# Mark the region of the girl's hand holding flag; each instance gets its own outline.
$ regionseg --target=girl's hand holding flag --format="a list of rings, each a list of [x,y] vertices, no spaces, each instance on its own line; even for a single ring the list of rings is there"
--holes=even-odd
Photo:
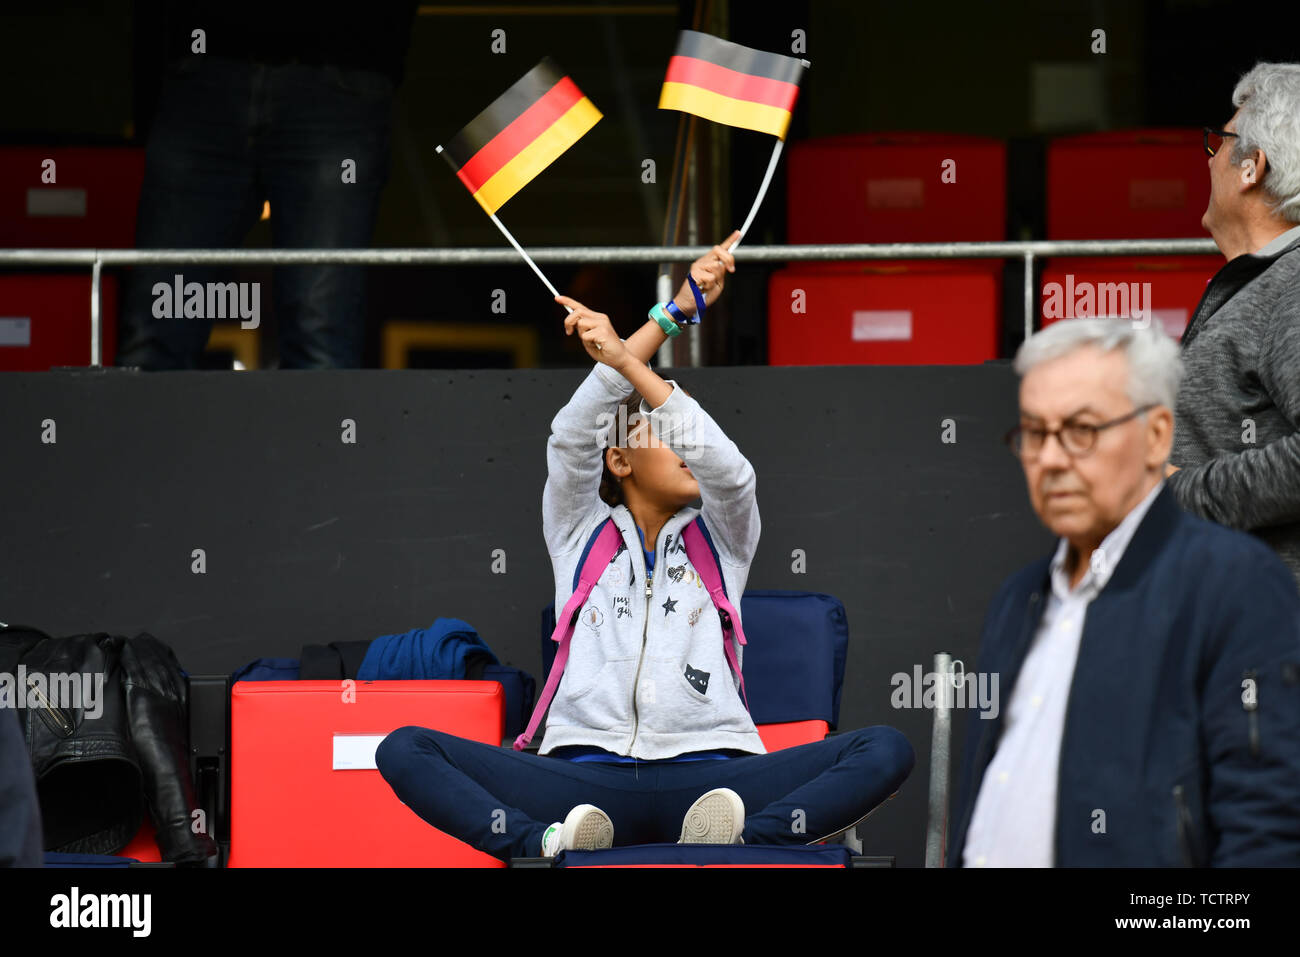
[[[735,261],[730,249],[741,237],[741,232],[737,229],[726,239],[692,264],[690,268],[690,275],[703,295],[707,306],[712,305],[719,297],[723,290],[726,273],[735,271]],[[688,282],[684,282],[673,300],[679,309],[689,316],[694,316],[696,307],[693,293]]]
[[[667,337],[656,321],[648,321],[626,341],[620,339],[607,315],[594,312],[572,298],[556,294],[555,301],[571,311],[564,323],[566,336],[576,331],[590,357],[626,374],[626,364],[632,361],[644,367]],[[740,238],[741,232],[737,230],[691,265],[690,274],[708,307],[717,301],[723,291],[726,273],[735,272],[735,260],[730,250]],[[689,282],[684,282],[674,299],[677,308],[692,318],[696,310],[695,298]]]
[[[633,343],[620,340],[608,316],[591,310],[578,301],[566,296],[556,296],[556,301],[571,310],[565,321],[566,334],[577,332],[589,356],[597,362],[610,366],[627,380],[654,409],[660,407],[672,393],[672,386],[666,382],[630,347]]]
[[[554,299],[570,311],[564,322],[565,333],[570,336],[576,331],[589,356],[596,361],[608,365],[621,372],[629,354],[623,341],[616,333],[608,316],[591,310],[579,302],[567,296],[557,295]]]

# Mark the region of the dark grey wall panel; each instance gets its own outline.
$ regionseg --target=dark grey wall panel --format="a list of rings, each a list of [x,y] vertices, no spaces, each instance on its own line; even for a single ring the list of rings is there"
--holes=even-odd
[[[362,639],[426,625],[440,615],[471,621],[502,659],[539,673],[539,610],[551,598],[551,573],[539,527],[548,423],[586,373],[573,371],[156,373],[74,371],[0,376],[0,541],[0,620],[36,625],[54,634],[147,631],[170,643],[191,673],[227,672],[256,656],[296,656],[303,643]],[[983,611],[1001,579],[1051,545],[1028,506],[1021,471],[997,439],[1015,419],[1015,375],[1005,363],[978,367],[726,368],[679,370],[680,380],[734,438],[756,467],[763,532],[749,587],[816,590],[839,596],[846,604],[852,637],[842,714],[845,729],[887,722],[905,732],[918,752],[918,766],[896,799],[872,817],[868,851],[896,854],[903,865],[922,862],[930,733],[929,712],[892,709],[890,677],[947,650],[973,667]],[[357,445],[339,441],[345,417],[357,422]],[[190,571],[195,548],[206,550],[206,575]],[[492,551],[506,550],[506,574],[492,574]],[[806,553],[807,574],[792,573],[793,550]],[[43,420],[55,422],[57,443],[41,442]],[[955,422],[957,442],[942,443],[943,419]]]

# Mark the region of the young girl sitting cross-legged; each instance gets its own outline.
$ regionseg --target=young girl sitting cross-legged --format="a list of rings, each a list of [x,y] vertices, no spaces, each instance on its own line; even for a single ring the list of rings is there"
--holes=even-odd
[[[542,525],[555,576],[555,605],[560,626],[572,627],[568,659],[550,705],[539,754],[505,749],[425,728],[404,727],[387,736],[377,751],[377,765],[400,799],[431,825],[498,858],[550,856],[567,849],[672,841],[723,844],[806,844],[851,828],[898,788],[914,766],[914,750],[899,732],[884,725],[848,732],[816,742],[767,754],[739,690],[740,643],[729,631],[706,585],[711,572],[697,568],[687,555],[715,553],[734,625],[760,532],[754,469],[720,427],[675,381],[665,381],[646,364],[677,323],[697,313],[696,288],[706,308],[716,300],[735,261],[728,250],[738,233],[693,264],[689,282],[626,342],[620,339],[607,317],[563,296],[556,299],[574,310],[565,320],[565,334],[577,334],[596,365],[552,423]],[[574,581],[601,536],[611,557],[579,606]],[[701,516],[709,547],[689,527]]]

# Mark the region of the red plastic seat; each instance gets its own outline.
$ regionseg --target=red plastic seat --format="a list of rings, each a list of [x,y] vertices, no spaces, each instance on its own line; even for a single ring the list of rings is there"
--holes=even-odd
[[[805,140],[792,144],[788,161],[788,238],[791,243],[857,243],[995,241],[1005,239],[1006,191],[1006,145],[998,139],[955,134],[916,132],[881,132]]]
[[[774,272],[769,279],[768,363],[774,366],[872,364],[977,364],[998,357],[1000,343],[1002,262],[899,262],[871,261],[819,265],[801,264]]]
[[[500,867],[503,863],[431,827],[400,802],[373,764],[373,750],[385,734],[405,725],[425,726],[498,746],[504,734],[504,691],[496,681],[355,681],[351,698],[340,681],[237,681],[231,692],[231,867],[270,866],[467,866]]]
[[[1002,261],[960,261],[874,260],[843,263],[799,263],[774,273],[769,280],[769,365],[871,364],[975,364],[998,357],[1000,345]],[[997,139],[954,134],[915,132],[884,132],[807,140],[792,144],[788,168],[788,239],[794,244],[995,241],[1005,239],[1006,193],[1006,145]]]
[[[1051,260],[1044,270],[1041,281],[1041,328],[1063,319],[1088,317],[1080,312],[1079,307],[1086,311],[1090,301],[1094,317],[1133,318],[1149,309],[1151,321],[1161,325],[1168,335],[1176,340],[1180,338],[1209,281],[1224,262],[1222,256],[1132,258],[1116,257],[1065,258]]]
[[[57,148],[37,146],[0,148],[0,247],[25,248],[133,248],[138,199],[144,175],[145,151],[138,148]],[[48,182],[50,166],[45,162],[52,159],[54,183]]]
[[[824,721],[818,719],[776,724],[757,725],[757,730],[764,745],[769,752],[823,740],[827,734],[830,726]]]
[[[45,371],[56,366],[88,366],[91,360],[90,275],[36,275],[16,274],[0,275],[0,371]],[[113,363],[116,343],[117,285],[115,277],[104,273],[101,284],[101,363],[106,366]]]
[[[1209,177],[1200,129],[1167,129],[1141,129],[1086,134],[1057,138],[1049,144],[1047,152],[1047,232],[1050,239],[1177,238],[1208,236],[1200,224],[1209,196]]]
[[[1052,141],[1047,150],[1047,226],[1050,239],[1132,239],[1205,238],[1209,235],[1200,223],[1210,194],[1207,162],[1200,129],[1169,128],[1124,130],[1064,137]],[[1048,260],[1042,278],[1041,325],[1045,327],[1062,318],[1084,318],[1077,308],[1062,314],[1050,304],[1053,282],[1063,291],[1090,283],[1095,294],[1101,285],[1121,283],[1150,294],[1152,318],[1175,340],[1180,337],[1211,276],[1225,264],[1221,256],[1072,258]],[[1092,315],[1116,316],[1114,294],[1110,294],[1110,310],[1099,304]]]

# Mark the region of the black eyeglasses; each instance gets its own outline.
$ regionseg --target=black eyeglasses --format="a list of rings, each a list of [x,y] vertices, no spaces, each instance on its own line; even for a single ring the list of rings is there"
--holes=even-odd
[[[1047,437],[1051,435],[1057,436],[1064,450],[1072,457],[1081,457],[1090,453],[1095,447],[1098,435],[1101,431],[1123,423],[1153,408],[1157,404],[1149,404],[1138,408],[1119,418],[1100,424],[1082,423],[1067,419],[1058,429],[1047,429],[1031,425],[1020,425],[1010,430],[1004,437],[1004,441],[1016,457],[1028,460],[1036,459],[1041,452]]]
[[[1218,130],[1207,127],[1203,127],[1203,142],[1205,150],[1208,156],[1213,157],[1222,145],[1224,139],[1229,137],[1236,138],[1239,134],[1223,130]]]

